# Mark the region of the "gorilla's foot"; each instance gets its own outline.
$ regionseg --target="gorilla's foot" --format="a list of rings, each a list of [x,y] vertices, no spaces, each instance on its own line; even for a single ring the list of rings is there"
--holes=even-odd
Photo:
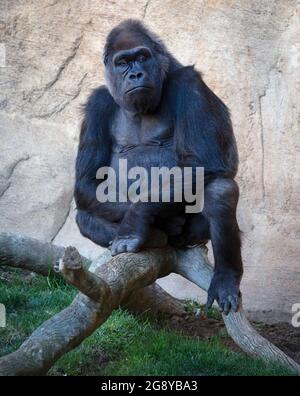
[[[181,235],[183,233],[183,229],[185,222],[186,221],[184,216],[176,216],[170,219],[169,219],[162,224],[158,226],[169,236],[173,237]]]
[[[170,236],[169,239],[169,244],[174,247],[177,248],[182,248],[200,246],[206,245],[208,243],[208,239],[204,239],[194,238],[184,234],[176,236]]]
[[[143,239],[139,236],[136,235],[132,236],[125,237],[121,236],[117,236],[113,241],[110,247],[111,253],[114,256],[118,254],[124,253],[127,252],[138,252],[141,248],[143,243]]]

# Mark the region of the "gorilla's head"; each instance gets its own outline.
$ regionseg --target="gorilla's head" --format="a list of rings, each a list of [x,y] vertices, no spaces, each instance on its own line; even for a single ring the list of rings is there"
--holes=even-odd
[[[126,20],[113,29],[109,34],[106,41],[104,52],[105,75],[108,88],[115,101],[120,107],[130,111],[141,113],[149,113],[155,110],[159,103],[161,98],[163,85],[169,66],[171,60],[170,56],[162,42],[151,32],[146,29],[139,21],[133,20]]]

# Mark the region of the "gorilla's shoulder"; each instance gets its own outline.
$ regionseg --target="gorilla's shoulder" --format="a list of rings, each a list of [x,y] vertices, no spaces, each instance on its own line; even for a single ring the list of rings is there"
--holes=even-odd
[[[195,66],[187,66],[178,69],[170,73],[168,77],[167,90],[167,96],[171,102],[178,106],[178,102],[182,106],[184,102],[189,108],[195,108],[196,105],[207,106],[216,114],[217,110],[221,112],[226,119],[229,119],[229,111],[226,106],[222,101],[206,84],[202,78],[201,73],[193,68]]]
[[[166,85],[165,97],[167,102],[173,109],[178,110],[179,106],[181,109],[184,104],[189,107],[192,102],[195,104],[203,101],[204,99],[203,81],[199,72],[194,69],[194,66],[185,66],[187,67],[182,67],[175,70],[170,73],[167,78]]]
[[[103,111],[112,110],[113,110],[116,105],[109,91],[105,85],[102,85],[93,90],[90,95],[85,105],[84,106],[84,111],[86,114],[89,113],[94,113],[95,111],[98,113]]]
[[[87,104],[87,105],[96,104],[94,103],[98,104],[107,103],[105,104],[113,103],[114,101],[105,84],[94,89],[91,93],[88,99]]]
[[[200,84],[202,80],[201,76],[201,73],[194,69],[194,68],[193,64],[192,66],[187,66],[179,68],[169,73],[168,78],[168,84],[171,86],[175,86],[179,87],[183,86],[187,87],[187,85],[191,87],[194,85],[199,85],[199,82]]]

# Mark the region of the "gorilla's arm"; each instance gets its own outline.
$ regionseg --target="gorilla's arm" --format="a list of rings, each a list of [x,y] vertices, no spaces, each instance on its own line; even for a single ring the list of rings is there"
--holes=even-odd
[[[172,112],[175,116],[175,141],[176,149],[183,166],[203,166],[205,169],[205,176],[209,179],[217,176],[234,177],[237,171],[238,165],[238,154],[235,139],[232,128],[229,111],[225,105],[206,85],[199,74],[192,66],[184,67],[170,74],[169,81],[167,87],[167,99],[170,104]]]
[[[103,247],[109,247],[111,241],[113,241],[116,236],[118,228],[118,224],[106,220],[95,216],[89,212],[82,210],[77,210],[76,221],[79,227],[81,234],[91,240],[95,243]]]
[[[233,179],[237,171],[238,159],[236,144],[231,124],[229,112],[223,103],[205,84],[198,73],[191,67],[181,69],[174,73],[173,80],[170,85],[173,99],[173,114],[175,114],[175,146],[182,166],[204,166],[205,182],[204,207],[201,215],[208,223],[209,232],[212,243],[215,262],[215,273],[208,294],[208,306],[212,305],[215,298],[223,311],[227,314],[231,306],[237,311],[239,285],[243,270],[241,255],[241,243],[236,216],[236,208],[239,195],[238,186]],[[195,220],[194,224],[187,224],[186,238],[191,237],[200,230]]]
[[[74,194],[77,208],[83,210],[87,210],[95,214],[101,211],[100,204],[96,198],[96,190],[99,182],[96,178],[97,170],[101,167],[109,165],[111,146],[111,142],[109,130],[109,123],[113,113],[115,105],[109,93],[105,87],[100,87],[93,92],[84,108],[84,118],[81,129],[80,138],[76,162],[76,177],[75,190]]]
[[[79,145],[76,162],[76,179],[74,195],[78,211],[76,219],[77,223],[82,234],[102,246],[108,246],[109,243],[115,236],[117,228],[117,223],[110,222],[101,218],[104,214],[111,210],[106,203],[102,204],[97,201],[96,196],[96,190],[99,182],[96,178],[97,171],[100,167],[109,165],[111,146],[109,128],[109,123],[114,111],[115,105],[113,100],[105,87],[100,87],[93,92],[88,101],[84,109],[84,118],[81,129]]]

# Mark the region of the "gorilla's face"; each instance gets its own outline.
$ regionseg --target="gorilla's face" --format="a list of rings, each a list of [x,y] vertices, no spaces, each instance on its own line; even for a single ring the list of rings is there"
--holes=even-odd
[[[154,111],[160,102],[164,76],[159,59],[150,47],[142,45],[138,45],[131,48],[122,48],[111,55],[106,65],[106,73],[105,73],[107,85],[116,103],[122,108],[131,111],[144,114]]]

